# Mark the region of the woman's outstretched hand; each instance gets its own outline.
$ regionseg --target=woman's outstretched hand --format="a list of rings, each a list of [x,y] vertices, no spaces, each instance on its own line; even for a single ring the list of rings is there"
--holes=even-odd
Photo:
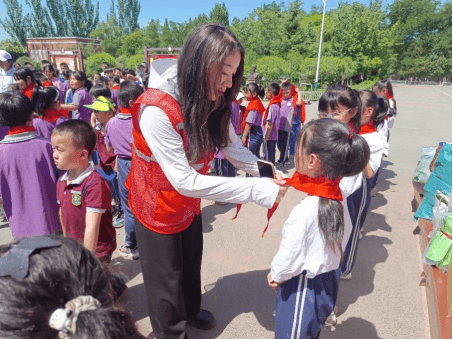
[[[271,180],[271,181],[280,186],[279,191],[279,193],[275,201],[275,203],[279,203],[281,200],[285,195],[287,191],[289,186],[287,185],[285,180],[284,180],[282,175],[278,172],[276,172],[276,178],[272,179]]]

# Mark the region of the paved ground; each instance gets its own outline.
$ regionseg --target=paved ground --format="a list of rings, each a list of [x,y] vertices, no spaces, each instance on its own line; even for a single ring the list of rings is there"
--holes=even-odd
[[[441,141],[452,141],[452,87],[411,86],[401,85],[394,88],[399,113],[390,136],[390,156],[384,161],[377,187],[380,193],[373,198],[364,228],[366,233],[359,246],[358,257],[351,281],[342,281],[338,303],[340,314],[336,331],[324,330],[321,338],[429,338],[429,333],[425,289],[419,285],[422,268],[418,237],[413,235],[414,223],[411,203],[413,198],[411,176],[423,146],[436,145]],[[305,196],[294,190],[290,190],[272,219],[270,227],[263,240],[260,235],[266,224],[266,209],[253,204],[244,205],[236,222],[231,220],[235,212],[235,205],[218,206],[209,201],[202,201],[202,211],[205,243],[202,270],[203,300],[201,305],[216,315],[219,324],[212,330],[205,331],[189,328],[189,336],[193,338],[274,338],[275,293],[267,286],[266,278],[271,261],[279,246],[282,226],[293,206]],[[125,301],[126,306],[133,312],[140,330],[144,335],[152,337],[139,261],[126,261],[114,253],[113,267],[126,275],[130,289]],[[0,225],[0,243],[7,243],[12,239],[8,224]],[[316,118],[317,103],[307,106],[307,120]],[[124,238],[124,228],[118,231],[118,244]],[[294,169],[292,164],[284,170],[291,175]]]

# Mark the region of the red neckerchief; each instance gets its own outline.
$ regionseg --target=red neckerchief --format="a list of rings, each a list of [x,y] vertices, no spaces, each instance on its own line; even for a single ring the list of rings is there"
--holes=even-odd
[[[10,129],[8,133],[8,135],[13,135],[22,133],[35,131],[35,130],[34,126],[18,125],[19,126],[10,127]]]
[[[351,132],[356,133],[356,129],[351,119],[348,123],[348,125],[350,128],[349,132]]]
[[[368,134],[377,131],[373,120],[369,120],[371,121],[367,124],[361,126],[360,130],[359,135]]]
[[[112,90],[119,90],[119,85],[114,85],[116,86],[112,87]]]
[[[263,119],[263,127],[267,126],[266,125],[267,120],[269,112],[269,108],[274,104],[278,104],[279,108],[281,104],[281,98],[280,94],[278,95],[273,97],[270,102],[264,114]]]
[[[313,178],[306,175],[295,172],[292,178],[285,178],[286,184],[300,191],[306,192],[310,195],[336,200],[341,200],[343,199],[341,191],[339,185],[342,178],[331,180],[323,176]],[[278,203],[275,203],[272,208],[268,210],[267,216],[268,220],[267,224],[262,234],[262,239],[264,235],[268,228],[270,219],[278,207]],[[237,218],[239,212],[243,204],[238,204],[236,214],[233,220]]]
[[[392,97],[388,91],[387,91],[386,95],[389,100],[392,100],[393,97]]]
[[[29,84],[26,88],[22,90],[22,94],[26,95],[28,99],[29,98],[30,99],[32,95],[33,91],[36,86],[36,84],[32,82],[32,83]]]
[[[54,123],[57,119],[63,116],[65,116],[65,112],[58,111],[54,108],[49,108],[44,110],[44,113],[42,117],[37,117],[44,120],[50,123]]]
[[[249,103],[245,112],[242,126],[243,130],[245,129],[247,117],[249,112],[252,110],[257,111],[259,112],[260,116],[263,116],[263,114],[265,111],[265,109],[261,101],[258,97],[254,97]]]
[[[131,115],[132,112],[132,108],[125,108],[120,106],[119,111],[120,113],[128,115]]]
[[[43,84],[42,84],[44,88],[49,86],[53,86],[53,83],[47,80],[46,81],[45,80]]]
[[[298,96],[295,85],[291,84],[291,95],[293,99],[292,103],[295,111],[297,112],[297,104]],[[305,107],[304,101],[302,99],[301,112],[301,119],[302,123],[304,123],[306,118]],[[283,99],[282,94],[282,90],[280,89],[279,95],[281,99],[282,101]]]

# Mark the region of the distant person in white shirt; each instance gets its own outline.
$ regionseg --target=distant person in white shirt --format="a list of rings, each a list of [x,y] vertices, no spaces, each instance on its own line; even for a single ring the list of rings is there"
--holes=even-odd
[[[12,57],[8,52],[4,50],[0,50],[0,93],[7,91],[8,91],[10,85],[14,83],[14,79],[13,76],[16,69],[13,65],[14,61]]]
[[[305,125],[298,137],[295,159],[296,171],[289,184],[296,189],[310,194],[293,208],[283,227],[280,247],[272,262],[268,280],[269,286],[277,291],[275,339],[292,338],[318,338],[324,323],[335,307],[339,286],[341,269],[340,265],[352,228],[347,206],[346,196],[339,187],[342,176],[352,176],[364,170],[371,155],[366,139],[350,131],[348,125],[331,118],[313,120]]]
[[[129,190],[129,205],[136,218],[135,223],[142,270],[153,332],[157,338],[187,338],[186,323],[201,329],[209,329],[215,326],[215,318],[209,311],[201,309],[201,280],[200,276],[203,247],[203,227],[201,213],[200,198],[231,203],[244,203],[253,202],[270,209],[286,192],[285,181],[281,179],[257,178],[227,178],[207,175],[217,146],[234,166],[255,176],[259,176],[257,157],[244,147],[231,124],[231,105],[240,89],[243,74],[245,50],[234,34],[221,24],[205,24],[197,27],[185,41],[178,61],[167,59],[157,60],[152,63],[148,90],[140,96],[132,107],[132,162],[127,184]]]

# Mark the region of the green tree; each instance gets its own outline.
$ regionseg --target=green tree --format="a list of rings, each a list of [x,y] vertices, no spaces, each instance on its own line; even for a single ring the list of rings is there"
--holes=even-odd
[[[140,13],[141,9],[141,5],[139,0],[118,0],[117,7],[118,5],[118,21],[122,29],[122,34],[130,34],[138,29],[139,29],[138,20]]]
[[[141,54],[137,54],[130,57],[127,62],[126,65],[127,68],[132,68],[130,69],[136,70],[139,68],[140,64],[144,62],[144,55],[143,53]]]
[[[152,19],[144,29],[144,32],[143,45],[148,47],[149,48],[157,48],[161,47],[160,36],[160,24],[159,20]]]
[[[22,4],[20,4],[18,0],[3,0],[6,7],[6,15],[4,19],[0,19],[0,24],[4,29],[12,38],[16,40],[22,45],[26,45],[27,31],[27,25],[25,16],[22,16]]]
[[[26,17],[27,26],[29,27],[29,33],[31,37],[41,37],[56,36],[56,31],[53,25],[52,26],[52,21],[48,11],[40,0],[25,0],[26,4],[30,7],[31,13],[27,14]],[[49,3],[53,1],[48,0]],[[66,31],[63,35],[66,35]]]
[[[101,67],[103,62],[107,62],[109,63],[111,67],[116,67],[117,63],[115,58],[111,55],[107,53],[103,52],[92,55],[88,58],[87,59],[84,63],[86,70],[87,75],[93,77],[94,73],[98,73],[102,72],[102,67]]]
[[[94,39],[100,39],[102,51],[108,53],[112,55],[117,56],[121,48],[121,38],[122,36],[121,31],[122,31],[120,26],[116,24],[116,20],[113,16],[106,22],[101,22],[95,30],[90,33],[90,37]]]
[[[227,27],[229,26],[229,14],[226,6],[225,3],[219,4],[221,3],[216,3],[214,7],[211,11],[209,15],[210,21],[215,22],[221,23],[223,25]]]
[[[65,18],[68,31],[67,34],[74,37],[89,37],[91,32],[96,29],[99,23],[99,1],[94,6],[91,0],[59,0],[61,5],[59,14]],[[51,0],[54,1],[58,0]]]
[[[121,52],[122,55],[126,55],[131,56],[135,54],[142,53],[143,55],[144,38],[144,34],[141,30],[137,29],[134,32],[128,35],[123,35],[121,38],[122,45]]]

